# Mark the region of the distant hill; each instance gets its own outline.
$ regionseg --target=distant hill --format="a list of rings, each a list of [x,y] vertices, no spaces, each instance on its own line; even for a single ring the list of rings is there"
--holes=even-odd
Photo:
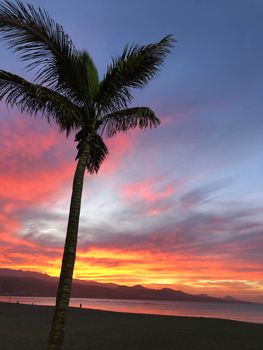
[[[46,274],[38,273],[40,272],[27,271],[19,270],[15,270],[4,268],[0,268],[0,276],[13,277],[17,277],[34,278],[43,281],[51,282],[52,281],[57,283],[58,279],[58,277],[53,277]],[[94,281],[89,281],[79,280],[75,279],[76,282],[84,284],[94,285],[105,286],[103,287],[113,288],[120,287],[116,284],[112,283],[101,283]]]
[[[74,280],[72,290],[72,297],[87,298],[130,299],[157,300],[191,301],[202,302],[218,302],[223,303],[227,302],[236,303],[244,302],[229,296],[221,298],[212,297],[206,294],[194,295],[183,292],[178,290],[174,290],[169,288],[165,288],[157,290],[148,288],[138,285],[131,287],[109,283],[109,284],[100,283],[93,281],[88,281]],[[0,295],[25,296],[55,297],[57,288],[58,278],[35,272],[6,269],[0,269]]]

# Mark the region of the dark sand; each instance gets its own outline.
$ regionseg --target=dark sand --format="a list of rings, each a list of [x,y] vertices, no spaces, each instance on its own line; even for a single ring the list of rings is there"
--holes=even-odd
[[[182,317],[131,314],[72,308],[69,313],[65,341],[65,350],[127,350],[186,350],[250,350],[263,349],[263,325],[217,319]],[[52,307],[0,303],[0,350],[45,350],[52,316]]]

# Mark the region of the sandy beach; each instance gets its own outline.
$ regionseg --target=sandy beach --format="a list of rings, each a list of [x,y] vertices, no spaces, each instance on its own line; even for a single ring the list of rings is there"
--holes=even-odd
[[[251,350],[262,349],[263,335],[263,325],[217,319],[146,315],[119,313],[84,309],[70,308],[65,341],[65,350],[137,350],[157,349],[162,350],[196,350],[200,349],[215,350]],[[3,303],[0,303],[0,328],[1,350],[45,350],[52,314],[52,307]]]

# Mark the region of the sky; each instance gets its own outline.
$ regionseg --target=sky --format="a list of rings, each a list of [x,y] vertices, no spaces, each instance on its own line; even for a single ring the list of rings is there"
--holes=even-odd
[[[102,78],[112,57],[119,55],[127,43],[147,44],[155,42],[172,33],[177,41],[159,74],[142,90],[134,90],[133,106],[147,106],[154,110],[163,123],[158,128],[146,131],[136,130],[104,140],[111,151],[97,175],[86,174],[80,221],[78,251],[74,274],[76,278],[131,285],[140,284],[155,288],[169,287],[192,293],[207,293],[214,296],[230,295],[249,300],[263,302],[263,154],[263,103],[263,2],[259,0],[181,0],[123,1],[117,0],[31,1],[32,5],[44,7],[55,20],[60,23],[79,49],[87,49],[93,58]],[[43,118],[32,118],[21,114],[14,108],[6,108],[3,100],[0,104],[0,267],[36,271],[58,277],[66,229],[72,181],[75,165],[76,145],[71,135],[68,139],[59,133],[55,125],[49,125]],[[30,78],[22,63],[1,43],[1,69]]]

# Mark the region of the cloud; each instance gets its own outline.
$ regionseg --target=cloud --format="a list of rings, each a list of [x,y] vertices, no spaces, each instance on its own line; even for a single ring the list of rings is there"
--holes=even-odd
[[[260,279],[260,273],[262,269],[262,252],[263,246],[262,235],[263,225],[262,221],[251,223],[254,218],[253,210],[249,207],[244,217],[245,210],[237,209],[230,213],[212,214],[192,213],[185,219],[166,223],[150,232],[146,229],[139,234],[135,232],[130,234],[110,232],[105,236],[83,240],[80,245],[80,250],[89,252],[90,248],[105,252],[115,251],[115,260],[121,255],[137,254],[139,260],[142,255],[148,270],[155,274],[164,273],[170,277],[178,275],[182,278],[190,275],[192,279],[212,279],[215,274],[222,279],[228,278],[233,279]],[[239,227],[242,222],[246,228],[241,233]]]
[[[201,193],[190,211],[184,211],[173,214],[175,203],[173,196],[177,193],[174,186],[170,186],[165,179],[146,182],[129,184],[120,190],[124,203],[137,209],[129,213],[128,220],[135,220],[140,217],[140,210],[152,208],[170,203],[170,209],[163,217],[159,217],[157,225],[145,225],[144,216],[139,227],[131,223],[131,229],[126,231],[122,223],[120,231],[115,229],[125,214],[125,206],[114,218],[114,225],[110,225],[108,220],[102,221],[94,228],[87,219],[80,229],[80,238],[75,276],[79,278],[86,278],[132,284],[137,283],[168,285],[175,287],[183,283],[186,290],[190,292],[207,290],[215,295],[228,291],[233,294],[233,290],[240,291],[239,295],[257,295],[258,287],[246,287],[245,281],[260,281],[262,269],[262,236],[263,224],[261,219],[262,207],[247,207],[241,203],[214,211],[205,207],[200,212],[200,204],[217,189],[196,189],[176,198],[187,198],[189,193]],[[13,206],[9,198],[1,201],[2,214],[1,221],[2,227],[1,266],[26,269],[40,270],[57,276],[60,264],[66,220],[66,213],[58,211],[59,205],[52,208],[38,205],[31,200],[29,207],[18,206]],[[221,281],[234,280],[231,286]],[[218,280],[218,289],[215,288]],[[216,200],[210,197],[212,202]]]
[[[108,177],[113,175],[124,166],[125,160],[127,161],[134,150],[136,146],[136,130],[127,134],[120,133],[116,135],[112,138],[109,138],[105,140],[107,146],[109,150],[109,154],[104,162],[101,167],[98,174],[99,177]]]
[[[134,208],[139,215],[157,216],[168,211],[172,205],[172,198],[176,191],[175,185],[171,184],[166,184],[164,179],[158,178],[153,179],[148,179],[143,181],[125,184],[122,189],[122,195],[125,201]]]
[[[217,192],[221,189],[225,188],[230,183],[230,179],[223,179],[225,180],[220,180],[216,182],[204,185],[204,186],[199,187],[187,192],[188,193],[184,193],[180,199],[183,207],[187,210],[195,209],[197,207],[201,205],[212,201],[215,194]]]
[[[167,185],[166,187],[162,188],[155,188],[160,186],[156,180],[150,180],[152,181],[148,181],[137,183],[129,184],[125,185],[124,189],[123,190],[125,196],[129,199],[137,199],[145,201],[151,203],[171,197],[174,193],[176,188],[172,185]]]

